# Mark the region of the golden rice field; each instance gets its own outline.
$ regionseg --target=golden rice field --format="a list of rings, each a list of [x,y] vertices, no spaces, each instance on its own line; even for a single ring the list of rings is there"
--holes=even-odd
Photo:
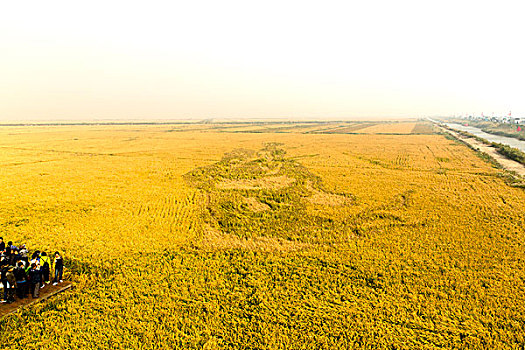
[[[411,121],[399,123],[358,122],[281,124],[222,123],[158,125],[5,126],[0,128],[0,225],[2,237],[42,250],[64,252],[68,277],[74,281],[75,289],[0,320],[0,344],[7,349],[432,349],[436,348],[517,349],[525,347],[525,190],[507,185],[504,174],[465,146],[437,133],[425,122]]]

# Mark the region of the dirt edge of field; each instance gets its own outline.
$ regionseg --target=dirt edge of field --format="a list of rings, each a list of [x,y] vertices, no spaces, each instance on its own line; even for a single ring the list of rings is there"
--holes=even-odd
[[[72,283],[68,281],[65,281],[56,286],[50,284],[41,289],[39,298],[32,298],[30,295],[23,299],[16,298],[14,302],[10,304],[6,303],[0,304],[0,318],[10,315],[39,302],[43,302],[54,296],[58,294],[66,291],[72,288]]]
[[[466,137],[455,131],[438,126],[440,130],[467,144],[474,149],[487,154],[491,157],[505,169],[513,172],[517,174],[522,177],[525,177],[525,166],[520,163],[506,157],[497,152],[495,148],[473,138]]]

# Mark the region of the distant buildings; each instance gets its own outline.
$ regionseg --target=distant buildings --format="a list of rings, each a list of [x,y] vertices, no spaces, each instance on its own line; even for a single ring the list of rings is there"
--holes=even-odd
[[[514,117],[512,118],[511,119],[511,123],[516,124],[524,125],[525,123],[525,117]]]
[[[484,114],[478,115],[463,115],[459,117],[462,119],[474,120],[483,121],[488,121],[502,123],[514,124],[521,125],[525,125],[525,117],[514,117],[509,113],[508,115],[500,116],[494,115],[494,114],[490,116],[485,116]]]

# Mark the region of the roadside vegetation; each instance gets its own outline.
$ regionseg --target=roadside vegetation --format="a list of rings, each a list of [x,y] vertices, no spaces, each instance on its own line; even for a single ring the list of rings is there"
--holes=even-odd
[[[492,143],[492,145],[496,148],[499,153],[507,157],[508,158],[518,162],[524,165],[525,165],[525,153],[518,149],[499,143]]]
[[[493,147],[502,155],[510,159],[525,165],[525,153],[518,149],[504,144],[494,142],[490,142],[482,138],[465,131],[457,130],[454,129],[454,132],[469,138],[473,138],[480,142]],[[449,130],[451,128],[445,127]]]

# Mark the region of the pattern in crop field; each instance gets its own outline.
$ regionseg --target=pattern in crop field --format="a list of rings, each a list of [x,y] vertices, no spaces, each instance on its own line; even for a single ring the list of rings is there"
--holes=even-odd
[[[465,348],[521,348],[525,341],[525,272],[523,268],[525,237],[525,191],[506,185],[503,174],[466,147],[437,134],[371,134],[307,133],[306,123],[295,132],[264,125],[265,133],[227,132],[248,124],[192,124],[169,125],[0,127],[0,227],[4,238],[49,251],[60,250],[66,258],[67,276],[75,282],[76,289],[0,320],[0,342],[5,348],[122,349],[224,349]],[[312,129],[340,128],[336,125],[311,125]]]
[[[243,238],[264,237],[277,237],[292,241],[303,241],[308,242],[320,239],[327,242],[328,236],[347,237],[356,232],[343,217],[337,218],[321,215],[320,208],[327,205],[336,206],[351,205],[352,200],[350,195],[325,192],[321,180],[295,161],[284,156],[286,152],[275,144],[270,143],[257,152],[245,149],[239,149],[225,155],[221,161],[210,166],[198,168],[185,175],[186,180],[195,187],[205,191],[208,195],[206,210],[209,215],[208,224],[227,234],[234,234]],[[308,210],[308,204],[318,204],[318,211]]]
[[[164,197],[158,198],[154,201],[150,202],[145,202],[140,204],[136,214],[140,216],[144,216],[158,222],[162,222],[170,224],[181,225],[185,222],[188,217],[191,217],[191,211],[196,204],[195,201],[195,192],[188,196],[182,196],[179,194],[171,194]]]

